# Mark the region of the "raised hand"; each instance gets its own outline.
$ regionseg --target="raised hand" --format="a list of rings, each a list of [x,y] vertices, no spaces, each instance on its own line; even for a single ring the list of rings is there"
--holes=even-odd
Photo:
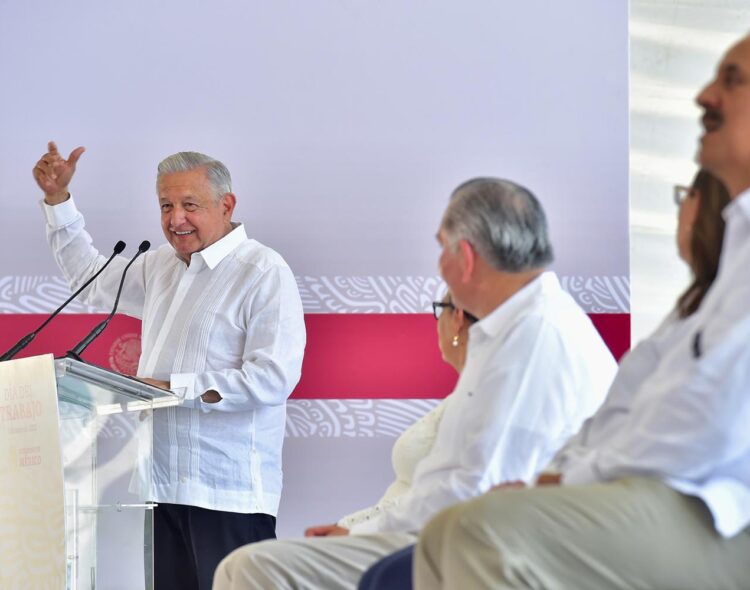
[[[75,172],[77,162],[84,151],[85,147],[78,147],[71,152],[67,160],[61,156],[54,141],[49,141],[48,146],[48,152],[38,161],[33,170],[33,175],[37,183],[44,193],[46,204],[55,205],[68,199],[68,186]]]

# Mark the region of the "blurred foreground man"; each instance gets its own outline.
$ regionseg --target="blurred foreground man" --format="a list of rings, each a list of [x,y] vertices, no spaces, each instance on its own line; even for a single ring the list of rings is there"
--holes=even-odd
[[[704,111],[699,163],[723,181],[734,201],[725,209],[726,231],[718,276],[695,313],[675,323],[668,342],[656,342],[648,356],[635,350],[623,360],[606,404],[614,411],[600,412],[565,449],[558,462],[560,474],[541,477],[535,489],[503,488],[442,512],[424,528],[415,553],[415,586],[425,590],[465,588],[520,588],[592,590],[621,589],[739,590],[750,586],[750,314],[750,37],[731,48],[721,63],[716,77],[696,98]]]

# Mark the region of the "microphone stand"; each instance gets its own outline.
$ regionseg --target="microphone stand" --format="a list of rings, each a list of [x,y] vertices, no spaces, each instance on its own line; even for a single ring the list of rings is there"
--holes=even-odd
[[[126,274],[130,267],[140,255],[150,248],[150,241],[144,240],[140,245],[137,252],[124,269],[118,289],[113,309],[107,317],[101,322],[80,342],[72,349],[67,352],[66,357],[74,359],[81,362],[85,362],[80,356],[83,352],[91,343],[95,339],[103,332],[116,312],[118,305]]]
[[[124,249],[126,245],[124,241],[118,241],[114,247],[112,254],[102,267],[60,306],[35,330],[25,336],[3,354],[0,358],[0,362],[10,360],[17,354],[31,343],[39,332],[55,317],[76,297],[99,276],[112,261],[116,255],[120,254]]]

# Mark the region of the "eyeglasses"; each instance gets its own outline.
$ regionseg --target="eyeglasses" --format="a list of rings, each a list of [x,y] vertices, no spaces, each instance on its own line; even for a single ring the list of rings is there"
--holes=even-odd
[[[689,187],[681,185],[675,185],[673,189],[673,199],[675,203],[679,208],[682,204],[687,198],[691,196],[692,189]]]
[[[433,313],[436,320],[439,320],[442,314],[444,309],[449,309],[453,310],[457,309],[453,303],[449,302],[443,302],[433,301],[432,303]],[[464,310],[463,314],[465,319],[472,323],[479,321],[475,316]]]
[[[449,309],[456,310],[455,306],[450,302],[443,302],[433,301],[432,303],[433,313],[436,320],[438,320],[442,314],[444,309]]]

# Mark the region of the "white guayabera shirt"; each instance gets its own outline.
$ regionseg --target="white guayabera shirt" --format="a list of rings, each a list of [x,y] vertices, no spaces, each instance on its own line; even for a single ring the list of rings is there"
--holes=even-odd
[[[570,296],[562,290],[554,273],[546,272],[515,294],[486,317],[470,327],[466,363],[453,393],[447,398],[432,446],[415,467],[411,486],[386,506],[352,527],[351,533],[359,534],[418,531],[436,513],[447,506],[477,496],[496,484],[519,480],[530,482],[560,448],[600,406],[616,372],[616,363],[591,321]]]
[[[724,210],[726,229],[718,276],[697,311],[686,319],[667,323],[625,357],[606,403],[555,461],[563,474],[563,483],[573,485],[607,481],[630,475],[645,475],[659,478],[675,490],[701,498],[712,513],[716,530],[728,538],[750,525],[750,191],[746,191]]]
[[[233,512],[277,514],[281,490],[281,459],[287,399],[299,379],[306,338],[301,300],[292,271],[278,253],[249,238],[240,224],[226,236],[192,256],[188,267],[167,244],[138,258],[127,274],[119,308],[123,313],[142,319],[142,352],[137,375],[168,381],[186,395],[181,406],[154,411],[153,501],[183,504]],[[54,207],[42,204],[47,220],[47,234],[56,262],[74,290],[107,260],[93,247],[82,216],[71,199]],[[84,293],[86,303],[103,308],[111,308],[127,258],[118,257]],[[215,404],[203,403],[199,396],[207,390],[217,390],[223,399]]]

